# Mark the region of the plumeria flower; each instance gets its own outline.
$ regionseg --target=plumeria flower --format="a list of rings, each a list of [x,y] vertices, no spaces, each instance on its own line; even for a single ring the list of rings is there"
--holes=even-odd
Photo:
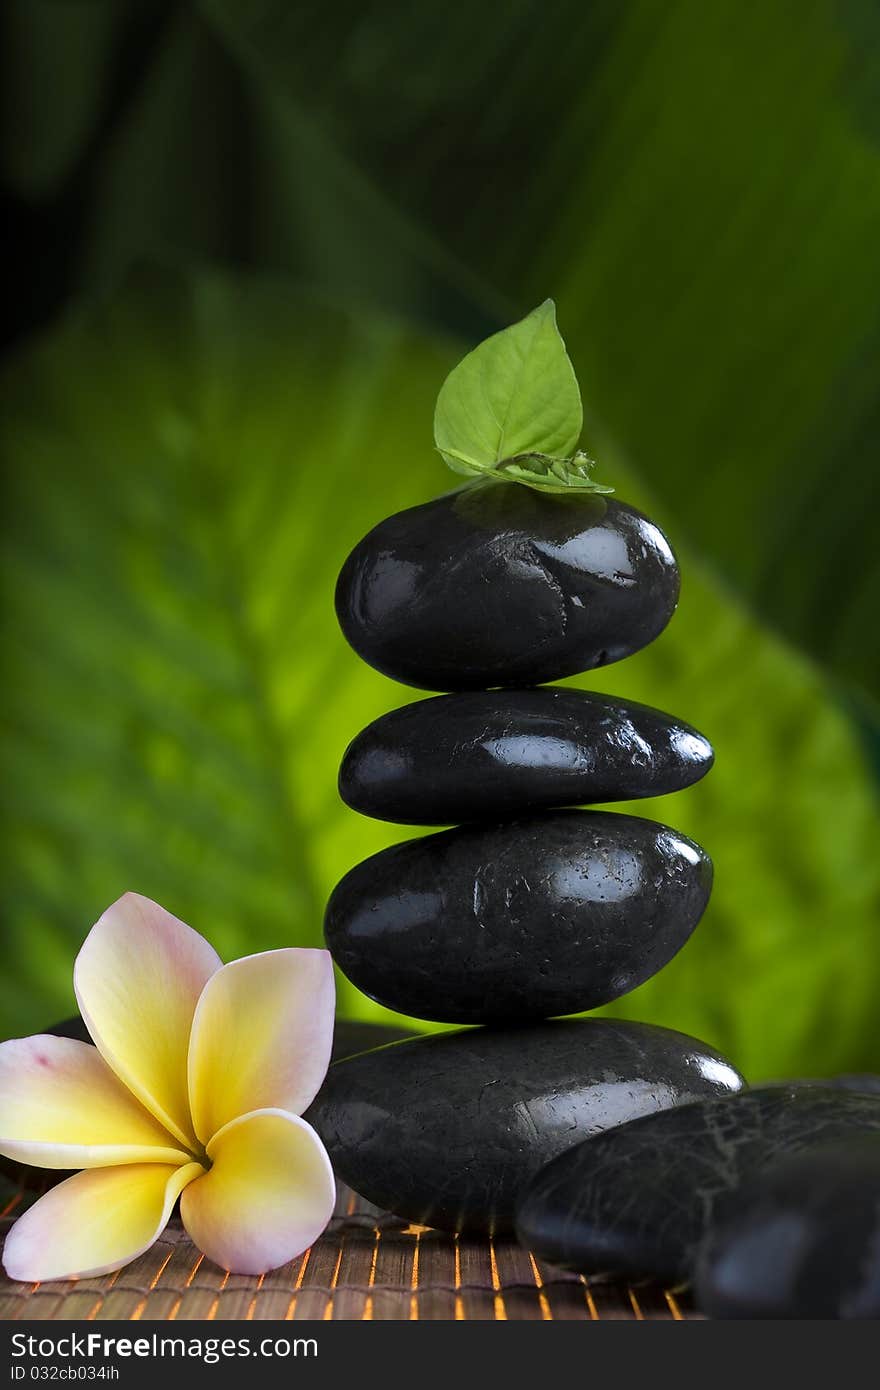
[[[335,1185],[329,1157],[314,1130],[300,1117],[323,1082],[331,1055],[335,986],[327,951],[292,948],[264,952],[223,965],[208,941],[155,903],[130,892],[109,908],[91,930],[74,964],[74,987],[81,1014],[95,1045],[46,1034],[0,1044],[0,1153],[43,1168],[82,1169],[43,1195],[15,1224],[6,1241],[3,1262],[11,1278],[32,1281],[108,1273],[135,1259],[152,1245],[166,1225],[178,1197],[184,1228],[203,1253],[230,1272],[260,1275],[304,1251],[325,1228],[334,1207]]]

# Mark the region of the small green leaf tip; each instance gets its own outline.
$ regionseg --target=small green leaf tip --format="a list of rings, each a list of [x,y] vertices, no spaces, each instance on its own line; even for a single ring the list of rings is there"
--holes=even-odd
[[[434,427],[435,445],[448,465],[458,473],[473,476],[496,476],[548,493],[609,493],[614,490],[591,480],[592,460],[576,449],[583,423],[581,398],[577,380],[557,326],[554,300],[548,298],[525,318],[483,341],[452,370],[440,390],[435,410]]]

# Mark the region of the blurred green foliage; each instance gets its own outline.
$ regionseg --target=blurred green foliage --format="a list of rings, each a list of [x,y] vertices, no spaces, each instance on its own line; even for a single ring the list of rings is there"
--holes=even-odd
[[[402,833],[349,814],[335,798],[335,767],[347,739],[373,716],[411,696],[362,666],[332,622],[332,581],[350,545],[380,517],[455,484],[430,448],[434,395],[462,349],[552,293],[585,397],[587,446],[606,478],[665,525],[683,560],[684,600],[671,628],[651,649],[582,683],[674,709],[713,737],[718,765],[704,785],[636,811],[670,821],[706,844],[716,861],[716,894],[697,936],[671,967],[612,1010],[690,1030],[723,1047],[752,1075],[880,1066],[875,1018],[878,983],[876,811],[866,741],[876,736],[878,568],[876,453],[880,327],[880,11],[868,0],[740,0],[514,1],[504,9],[375,6],[132,0],[13,0],[5,15],[3,186],[35,259],[22,324],[43,321],[48,333],[9,366],[4,387],[6,925],[0,1032],[26,1031],[69,1009],[71,954],[93,919],[125,887],[149,893],[208,934],[226,956],[291,941],[318,942],[324,898],[348,865]],[[368,1017],[382,1012],[343,985],[343,1010]],[[131,275],[142,261],[174,262],[175,272]]]

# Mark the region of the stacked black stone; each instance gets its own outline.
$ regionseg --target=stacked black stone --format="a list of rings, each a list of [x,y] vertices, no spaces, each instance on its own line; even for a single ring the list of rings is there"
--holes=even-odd
[[[361,657],[394,680],[447,693],[396,710],[365,729],[347,749],[340,773],[340,795],[353,808],[372,817],[419,825],[456,825],[379,852],[347,873],[331,895],[325,925],[327,943],[341,970],[367,995],[396,1011],[427,1020],[482,1027],[399,1043],[336,1065],[310,1114],[340,1174],[364,1196],[413,1220],[459,1229],[508,1226],[518,1193],[541,1164],[590,1134],[667,1107],[736,1092],[742,1080],[726,1060],[701,1043],[669,1030],[608,1020],[544,1021],[597,1007],[624,995],[663,968],[690,937],[709,899],[713,870],[704,849],[676,831],[647,819],[572,807],[672,792],[698,780],[712,766],[712,748],[701,734],[678,718],[621,699],[544,684],[624,658],[656,639],[674,612],[679,594],[678,566],[663,533],[646,516],[618,501],[594,495],[557,497],[496,480],[481,481],[381,522],[355,547],[338,578],[337,612],[344,634]]]

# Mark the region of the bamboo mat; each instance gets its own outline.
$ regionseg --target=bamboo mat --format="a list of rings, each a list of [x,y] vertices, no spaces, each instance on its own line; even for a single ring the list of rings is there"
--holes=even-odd
[[[341,1185],[335,1215],[325,1234],[302,1257],[261,1278],[230,1275],[199,1255],[175,1218],[151,1250],[123,1270],[103,1277],[33,1285],[11,1282],[0,1271],[0,1319],[152,1320],[333,1320],[686,1320],[696,1316],[682,1294],[647,1284],[632,1286],[572,1275],[539,1262],[512,1240],[461,1237],[407,1224],[373,1207]],[[1,1205],[0,1235],[34,1195],[9,1187]]]

